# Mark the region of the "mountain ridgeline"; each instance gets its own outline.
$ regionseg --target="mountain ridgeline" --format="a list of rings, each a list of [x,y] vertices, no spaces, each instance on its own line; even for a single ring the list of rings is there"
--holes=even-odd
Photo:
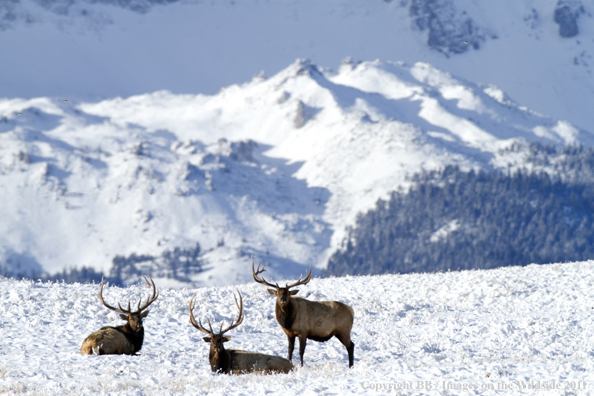
[[[483,269],[507,266],[585,260],[594,258],[594,184],[594,149],[579,147],[560,148],[532,143],[527,164],[540,171],[515,170],[507,172],[482,170],[466,172],[451,166],[437,172],[426,172],[414,177],[415,185],[408,191],[394,191],[388,200],[379,200],[375,209],[359,216],[354,227],[350,228],[341,248],[330,258],[326,274],[335,276],[395,273],[434,272],[454,270]]]

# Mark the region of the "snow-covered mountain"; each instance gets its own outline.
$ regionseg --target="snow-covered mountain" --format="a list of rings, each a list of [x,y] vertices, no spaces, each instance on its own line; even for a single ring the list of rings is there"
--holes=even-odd
[[[350,305],[356,311],[351,337],[356,346],[354,367],[349,370],[346,350],[335,338],[323,343],[308,340],[303,366],[288,374],[231,376],[212,373],[208,362],[208,345],[202,339],[204,335],[188,323],[188,301],[196,293],[195,318],[212,321],[213,327],[237,317],[233,287],[174,290],[156,282],[160,294],[144,321],[145,337],[139,356],[83,356],[78,351],[86,336],[104,326],[114,326],[123,323],[117,314],[102,306],[97,296],[98,285],[47,283],[0,279],[0,391],[7,394],[38,395],[78,394],[108,395],[234,395],[257,394],[285,395],[388,394],[503,394],[592,395],[593,381],[594,261],[587,262],[443,273],[313,279],[308,285],[300,287],[300,295],[311,300],[338,300]],[[232,339],[224,345],[229,348],[287,356],[287,341],[274,316],[274,300],[262,285],[252,282],[236,286],[243,296],[245,319],[241,325],[228,333]],[[123,288],[106,286],[102,294],[108,304],[135,302],[151,292],[144,284]],[[299,363],[295,353],[293,363]]]
[[[336,66],[342,59],[400,61],[410,64],[424,62],[478,84],[494,84],[522,104],[543,114],[589,129],[594,123],[591,105],[594,101],[592,3],[580,0],[502,0],[496,1],[452,0],[241,0],[12,0],[0,2],[0,97],[45,97],[75,98],[128,96],[166,89],[174,93],[215,94],[221,87],[245,82],[263,70],[272,76],[298,58],[307,58],[320,65]]]
[[[108,273],[117,257],[143,264],[155,279],[170,278],[168,285],[226,285],[250,280],[252,270],[244,264],[250,255],[264,258],[272,277],[295,277],[311,264],[315,270],[325,267],[329,254],[340,245],[346,226],[352,224],[357,214],[372,207],[378,199],[410,183],[406,176],[452,164],[462,167],[507,169],[526,166],[521,146],[530,141],[557,144],[594,144],[593,134],[563,121],[544,116],[517,104],[495,86],[474,84],[446,73],[426,63],[346,62],[335,73],[300,59],[271,78],[260,76],[245,84],[227,87],[214,96],[169,93],[165,91],[93,102],[45,98],[0,100],[0,219],[0,261],[8,274],[56,273],[65,269],[86,266]],[[200,268],[186,268],[182,274],[162,263],[174,256],[186,263],[199,255]]]

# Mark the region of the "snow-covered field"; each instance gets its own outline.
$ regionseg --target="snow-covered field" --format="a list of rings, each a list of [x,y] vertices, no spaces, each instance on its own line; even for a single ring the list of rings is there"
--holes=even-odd
[[[232,376],[213,374],[208,363],[208,345],[188,321],[188,303],[193,293],[197,295],[196,317],[218,322],[237,316],[232,287],[190,289],[162,289],[145,322],[145,342],[138,356],[81,356],[79,347],[87,335],[103,326],[121,324],[117,314],[102,306],[97,298],[98,284],[49,284],[0,278],[0,394],[116,394],[139,395],[188,394],[266,394],[324,395],[397,393],[392,387],[402,387],[403,394],[534,394],[534,387],[551,388],[542,394],[594,394],[594,261],[508,268],[484,271],[314,279],[308,285],[300,287],[300,296],[313,300],[339,300],[352,306],[356,312],[352,338],[356,345],[354,369],[348,369],[346,349],[335,338],[323,344],[309,341],[305,354],[305,366],[287,375],[258,376],[254,375]],[[274,317],[274,300],[261,284],[252,283],[236,286],[243,296],[245,311],[244,323],[229,333],[232,338],[227,347],[286,356],[287,342]],[[123,289],[106,286],[103,297],[109,303],[133,301],[149,292],[144,284]]]

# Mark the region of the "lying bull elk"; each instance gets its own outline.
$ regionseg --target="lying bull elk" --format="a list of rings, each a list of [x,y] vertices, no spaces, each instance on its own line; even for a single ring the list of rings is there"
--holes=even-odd
[[[299,337],[299,352],[302,366],[307,339],[324,342],[334,336],[346,347],[349,358],[349,367],[353,366],[355,344],[351,341],[350,336],[354,318],[354,312],[352,308],[344,303],[333,301],[326,301],[316,302],[293,296],[298,293],[298,290],[289,290],[295,286],[308,284],[312,277],[311,267],[304,280],[300,277],[298,281],[290,285],[283,287],[268,282],[258,275],[265,271],[264,266],[260,270],[261,260],[256,271],[254,267],[254,261],[252,256],[252,269],[253,277],[256,282],[275,288],[266,290],[271,294],[277,296],[275,311],[277,320],[279,324],[288,337],[288,359],[291,361],[295,342],[295,337]]]
[[[235,295],[235,302],[239,309],[239,314],[235,323],[232,319],[230,326],[222,330],[223,324],[222,322],[218,334],[214,333],[208,319],[209,331],[204,327],[199,320],[197,324],[193,315],[193,311],[195,304],[193,295],[189,305],[190,323],[197,329],[209,335],[203,338],[205,342],[210,343],[210,348],[209,359],[212,371],[217,372],[237,374],[248,373],[266,374],[274,372],[283,373],[288,373],[293,367],[291,362],[283,358],[276,356],[237,350],[225,350],[224,343],[230,340],[230,336],[223,336],[224,333],[240,325],[243,320],[243,306],[242,297],[238,290],[240,298],[240,304],[238,304]]]
[[[121,313],[120,318],[128,322],[124,325],[114,327],[104,327],[88,336],[84,341],[80,350],[81,354],[96,354],[100,355],[109,354],[122,354],[133,355],[141,349],[144,336],[144,330],[142,320],[148,315],[149,311],[144,311],[157,299],[158,295],[155,285],[149,274],[150,282],[143,276],[150,288],[152,282],[153,293],[141,307],[142,297],[138,303],[137,310],[132,313],[129,300],[127,310],[123,309],[118,302],[119,309],[109,305],[103,300],[102,293],[104,282],[103,278],[98,296],[101,302],[108,308],[114,311]]]

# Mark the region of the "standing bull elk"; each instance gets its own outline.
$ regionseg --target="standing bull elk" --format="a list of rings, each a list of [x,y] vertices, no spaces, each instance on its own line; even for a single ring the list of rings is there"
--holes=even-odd
[[[142,320],[148,315],[149,311],[144,311],[157,299],[158,295],[155,285],[149,274],[150,282],[143,276],[149,287],[152,285],[153,293],[141,307],[142,297],[138,303],[137,310],[132,313],[129,300],[127,310],[122,308],[118,302],[119,309],[109,305],[103,300],[102,293],[104,282],[103,278],[98,296],[101,302],[109,309],[121,313],[120,318],[128,322],[124,325],[114,327],[104,327],[88,336],[84,341],[80,350],[81,354],[95,354],[99,355],[110,354],[122,354],[133,355],[141,349],[143,343],[144,331]]]
[[[288,359],[292,360],[295,341],[295,336],[299,338],[299,350],[301,365],[303,365],[303,358],[307,339],[324,342],[334,336],[346,347],[349,358],[349,367],[353,366],[355,344],[351,341],[350,336],[354,318],[354,312],[352,308],[344,303],[333,301],[326,301],[316,302],[293,296],[298,293],[298,290],[289,290],[295,286],[308,284],[312,277],[311,268],[303,281],[300,276],[298,281],[284,287],[270,283],[258,276],[265,271],[264,266],[260,270],[261,260],[256,271],[254,267],[254,261],[252,256],[252,270],[254,281],[266,285],[275,289],[267,289],[270,294],[277,296],[275,311],[277,320],[282,329],[288,337]]]
[[[195,304],[193,295],[189,305],[190,323],[197,329],[209,335],[203,338],[205,342],[210,343],[209,361],[213,372],[220,372],[228,374],[238,374],[249,373],[266,374],[275,372],[280,373],[288,373],[293,367],[291,362],[283,358],[276,356],[258,353],[249,352],[238,350],[225,350],[224,343],[230,340],[230,336],[222,336],[228,331],[240,325],[244,319],[242,297],[238,290],[240,298],[240,304],[238,304],[235,295],[235,302],[239,309],[239,314],[235,323],[232,319],[230,326],[222,330],[223,324],[222,322],[218,334],[214,333],[208,319],[209,328],[208,330],[201,324],[200,319],[197,324],[193,315],[193,311]]]

